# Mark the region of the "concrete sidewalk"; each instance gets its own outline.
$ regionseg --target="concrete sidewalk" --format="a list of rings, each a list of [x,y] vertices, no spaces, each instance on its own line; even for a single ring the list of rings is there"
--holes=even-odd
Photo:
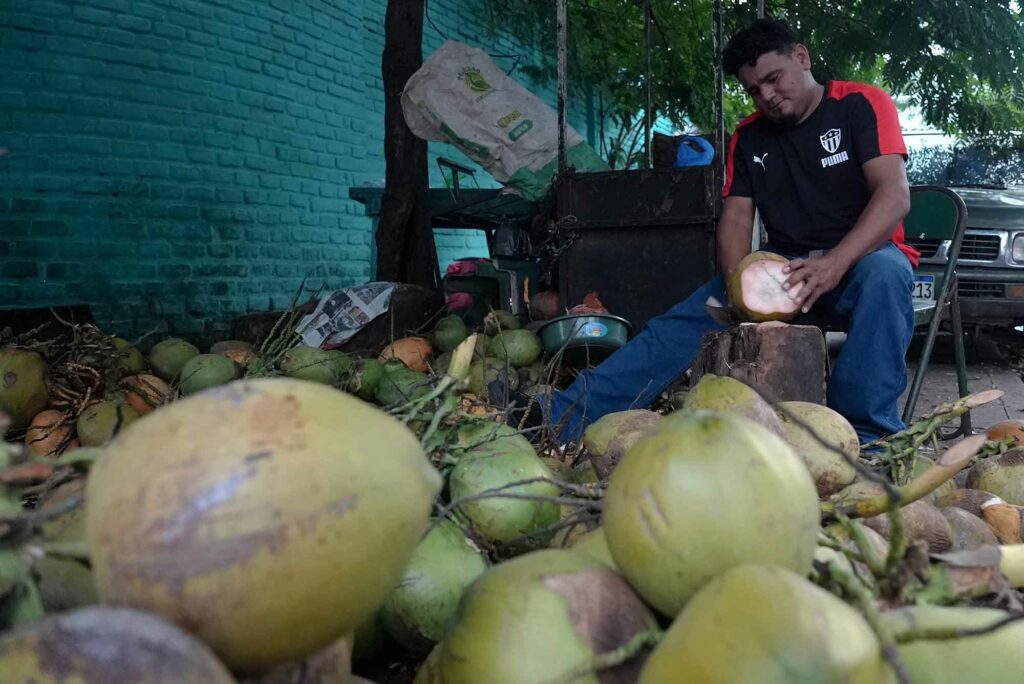
[[[1024,419],[1024,382],[1018,372],[1004,364],[978,363],[968,365],[968,386],[972,393],[990,389],[1001,389],[1004,393],[1002,398],[972,411],[973,426],[976,431],[1008,419]],[[940,403],[952,401],[958,397],[956,370],[955,365],[932,362],[929,366],[914,414],[920,416]],[[910,377],[912,381],[914,370],[912,366]],[[907,396],[905,392],[901,405]]]

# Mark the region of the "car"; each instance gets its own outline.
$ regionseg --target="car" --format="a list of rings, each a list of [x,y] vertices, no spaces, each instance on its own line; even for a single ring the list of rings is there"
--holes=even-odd
[[[958,283],[962,319],[966,327],[989,327],[1012,328],[1024,324],[1024,186],[1006,186],[994,184],[948,186],[964,200],[967,210],[967,226],[957,263]],[[942,272],[948,260],[950,242],[909,237],[906,241],[921,252],[920,265],[915,271],[914,297],[918,300],[934,299],[940,289]]]

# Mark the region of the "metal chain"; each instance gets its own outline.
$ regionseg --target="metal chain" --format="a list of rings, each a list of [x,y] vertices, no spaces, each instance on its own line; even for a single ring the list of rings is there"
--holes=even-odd
[[[577,223],[579,218],[571,214],[561,218],[558,222],[553,222],[547,236],[541,246],[542,250],[550,253],[547,259],[547,267],[541,275],[540,280],[547,281],[552,270],[559,259],[579,238],[580,234],[578,230],[560,230],[559,225]],[[555,244],[560,237],[565,237],[561,244]]]

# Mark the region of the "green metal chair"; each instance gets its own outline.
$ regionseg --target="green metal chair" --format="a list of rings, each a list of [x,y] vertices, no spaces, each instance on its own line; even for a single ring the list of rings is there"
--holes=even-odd
[[[968,393],[966,359],[958,293],[956,265],[966,228],[967,210],[962,198],[952,190],[937,186],[911,186],[911,210],[903,222],[907,242],[923,239],[948,241],[947,262],[940,273],[926,274],[935,276],[936,296],[932,300],[914,299],[915,326],[928,325],[922,351],[903,410],[903,421],[911,423],[920,392],[941,323],[948,318],[952,329],[959,396],[964,398]],[[957,430],[939,435],[945,439],[972,434],[970,413],[964,413]],[[914,275],[921,275],[920,269]]]

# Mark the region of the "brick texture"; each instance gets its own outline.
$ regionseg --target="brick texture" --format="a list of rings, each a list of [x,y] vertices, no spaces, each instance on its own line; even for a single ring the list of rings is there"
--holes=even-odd
[[[348,199],[349,187],[382,182],[383,98],[380,71],[385,0],[3,0],[0,8],[0,146],[8,150],[0,159],[0,308],[22,308],[72,303],[87,303],[105,329],[131,338],[151,331],[183,335],[204,343],[225,335],[235,314],[287,306],[306,275],[308,289],[341,287],[371,280],[373,223],[361,205]],[[477,17],[478,0],[432,0],[424,50],[428,54],[447,37],[482,46],[497,54],[517,54],[527,64],[533,51],[504,36],[491,36]],[[487,253],[481,237],[473,231],[437,231],[441,268],[454,257]],[[443,183],[432,158],[439,154],[469,162],[451,147],[431,145],[432,183]],[[479,172],[481,187],[495,185]]]

